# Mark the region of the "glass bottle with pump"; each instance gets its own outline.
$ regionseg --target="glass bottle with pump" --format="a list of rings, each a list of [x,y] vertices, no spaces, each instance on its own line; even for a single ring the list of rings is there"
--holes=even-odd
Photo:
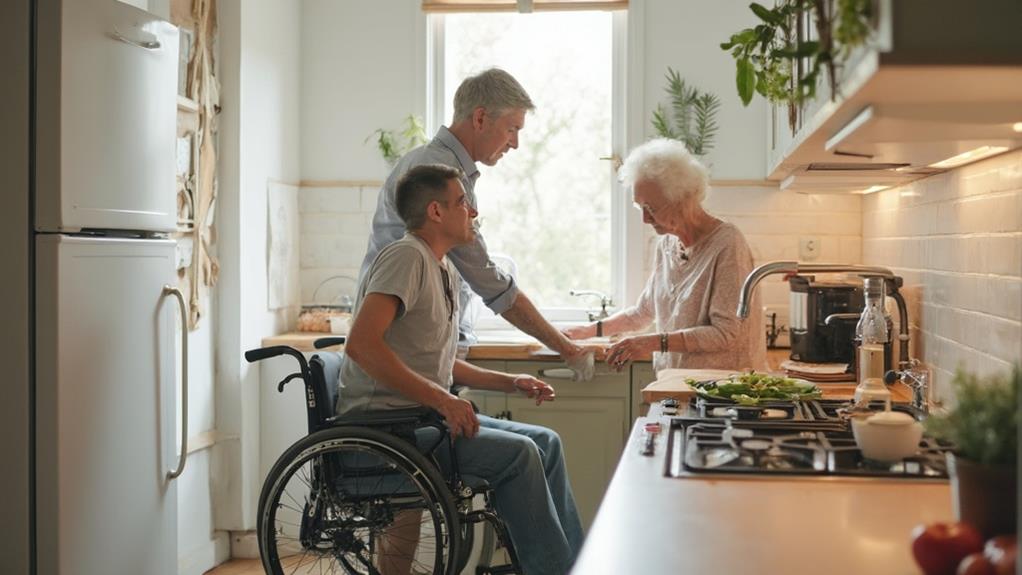
[[[883,378],[887,363],[886,355],[889,351],[889,327],[884,305],[885,289],[885,280],[881,277],[865,277],[864,282],[865,305],[856,328],[856,337],[859,343],[857,350],[857,369],[858,383],[854,396],[856,402],[866,402],[874,400],[889,401],[890,393],[883,382]]]

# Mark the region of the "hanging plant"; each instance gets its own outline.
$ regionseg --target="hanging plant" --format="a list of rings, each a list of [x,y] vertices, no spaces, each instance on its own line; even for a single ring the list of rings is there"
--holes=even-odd
[[[743,104],[748,105],[754,94],[758,93],[772,102],[788,103],[790,125],[794,130],[798,106],[815,97],[817,84],[821,71],[825,70],[833,98],[837,93],[837,72],[854,48],[864,43],[868,39],[873,10],[871,0],[780,0],[772,10],[754,2],[749,7],[762,23],[752,28],[747,28],[731,36],[730,40],[720,45],[723,50],[730,51],[736,62],[736,86]],[[805,37],[800,28],[801,22],[810,22],[817,38],[811,40]],[[796,63],[800,58],[805,64],[805,70],[795,75]]]
[[[681,141],[692,154],[701,157],[707,154],[712,148],[717,129],[716,114],[721,103],[716,95],[701,91],[694,87],[687,85],[678,72],[668,67],[668,72],[664,75],[667,82],[665,89],[670,98],[671,105],[668,111],[659,103],[653,114],[652,124],[659,136]]]

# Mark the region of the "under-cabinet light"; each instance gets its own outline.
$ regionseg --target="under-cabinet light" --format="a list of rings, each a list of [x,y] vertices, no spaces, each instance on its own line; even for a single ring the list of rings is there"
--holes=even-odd
[[[1015,122],[1012,127],[1014,132],[1018,133],[1022,133],[1022,122]]]
[[[875,185],[866,189],[858,191],[857,193],[864,195],[873,193],[885,190],[891,187],[887,185]]]
[[[1002,146],[982,146],[930,165],[933,168],[946,169],[956,167],[1006,151],[1009,148]]]

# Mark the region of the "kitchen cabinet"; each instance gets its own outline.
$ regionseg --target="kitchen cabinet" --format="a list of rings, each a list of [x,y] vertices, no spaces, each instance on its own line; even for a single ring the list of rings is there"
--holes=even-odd
[[[569,475],[584,527],[589,528],[622,452],[630,423],[633,398],[630,371],[617,372],[608,371],[605,364],[597,364],[596,376],[589,382],[571,382],[570,373],[561,363],[525,361],[473,361],[477,366],[532,375],[548,383],[556,389],[557,400],[536,406],[534,401],[523,396],[468,390],[461,396],[474,400],[481,412],[488,415],[547,427],[557,432],[562,440]]]
[[[650,405],[642,400],[641,390],[656,379],[656,374],[650,362],[639,362],[631,364],[631,410],[629,420],[631,422],[638,418],[646,415]]]
[[[787,106],[768,106],[767,178],[780,181],[781,188],[804,192],[858,192],[903,184],[959,165],[946,161],[972,151],[960,164],[1022,146],[1022,136],[1012,130],[1022,98],[1022,38],[1014,31],[1012,19],[1006,17],[1017,9],[1013,2],[1002,0],[970,5],[951,0],[902,0],[877,3],[876,27],[868,46],[858,48],[840,65],[835,95],[826,81],[819,82],[816,98],[800,108],[793,135],[789,126]]]

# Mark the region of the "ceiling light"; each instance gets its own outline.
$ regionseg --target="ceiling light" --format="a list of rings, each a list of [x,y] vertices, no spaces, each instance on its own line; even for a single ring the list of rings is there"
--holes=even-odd
[[[984,158],[1006,151],[1008,148],[1004,146],[982,146],[930,165],[930,167],[943,169],[947,169],[959,166]]]
[[[858,191],[857,193],[864,195],[873,193],[885,190],[891,187],[887,185],[875,185],[866,189]]]

